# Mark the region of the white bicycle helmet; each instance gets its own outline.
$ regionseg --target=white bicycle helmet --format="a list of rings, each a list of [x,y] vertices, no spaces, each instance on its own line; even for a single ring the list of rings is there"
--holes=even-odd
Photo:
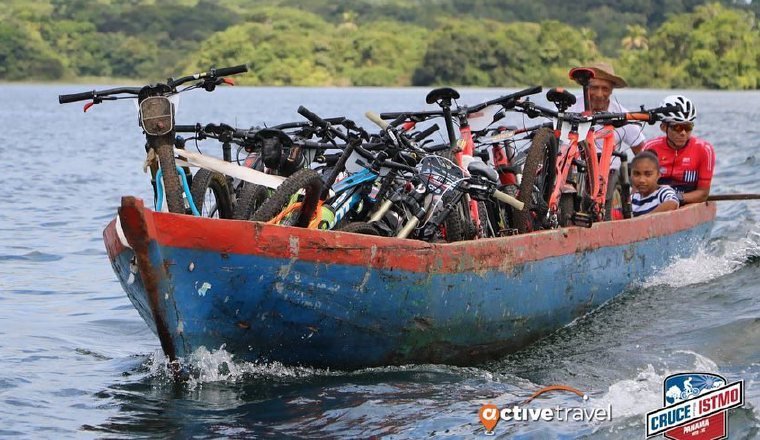
[[[670,95],[665,98],[660,105],[661,107],[668,106],[677,106],[682,110],[669,113],[662,114],[664,121],[670,123],[694,122],[697,114],[694,104],[687,98],[681,95]]]

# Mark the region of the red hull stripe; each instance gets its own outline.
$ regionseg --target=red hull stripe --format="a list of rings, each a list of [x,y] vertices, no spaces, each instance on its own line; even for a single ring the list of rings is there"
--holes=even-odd
[[[328,264],[360,265],[385,270],[399,269],[415,272],[444,273],[462,273],[489,270],[511,271],[517,265],[546,258],[590,251],[601,247],[625,245],[686,230],[714,219],[716,211],[715,203],[705,203],[688,206],[675,211],[649,215],[627,220],[597,223],[591,228],[574,227],[509,237],[470,241],[448,244],[432,244],[414,240],[375,237],[329,231],[310,230],[243,221],[210,219],[144,210],[147,229],[161,245],[229,254],[253,255]],[[128,223],[124,217],[135,215],[144,208],[141,200],[126,196],[122,202],[122,224]],[[103,234],[112,259],[119,245],[112,222]],[[127,238],[132,241],[129,231],[125,231]]]

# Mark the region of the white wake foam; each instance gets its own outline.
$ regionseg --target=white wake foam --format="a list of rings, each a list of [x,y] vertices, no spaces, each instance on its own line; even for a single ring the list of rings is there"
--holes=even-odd
[[[263,377],[274,378],[298,378],[331,373],[329,371],[303,367],[286,366],[278,362],[247,362],[235,360],[233,355],[225,350],[224,347],[210,351],[204,347],[201,347],[181,362],[186,371],[186,382],[190,390],[205,383],[222,382],[233,382]],[[149,375],[173,381],[173,374],[167,359],[161,351],[156,351],[148,361]]]
[[[691,351],[678,350],[673,354],[683,354],[694,357],[693,367],[679,368],[675,372],[666,367],[663,371],[656,371],[655,367],[650,364],[633,379],[626,379],[613,383],[605,394],[599,398],[602,407],[611,404],[614,419],[642,416],[649,412],[662,407],[663,395],[663,382],[669,375],[691,371],[719,374],[717,363],[706,357]]]
[[[709,251],[705,249],[701,249],[691,257],[677,259],[653,276],[645,280],[641,286],[646,288],[665,285],[673,287],[681,287],[706,282],[731,273],[743,267],[749,258],[760,254],[760,233],[751,232],[744,239],[727,243],[725,247],[718,251]]]

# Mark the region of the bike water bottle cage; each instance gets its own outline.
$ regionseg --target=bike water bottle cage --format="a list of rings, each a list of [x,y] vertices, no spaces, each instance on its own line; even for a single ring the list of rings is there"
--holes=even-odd
[[[457,91],[452,88],[445,87],[443,88],[438,88],[431,91],[427,94],[426,99],[427,104],[439,103],[439,105],[443,105],[450,106],[452,100],[459,99],[460,95]]]
[[[591,69],[587,68],[579,67],[570,70],[569,75],[570,79],[582,86],[586,86],[595,76],[595,72]]]
[[[560,112],[565,112],[568,108],[576,103],[576,97],[571,93],[565,89],[560,87],[556,87],[558,88],[553,88],[546,92],[546,96],[547,100],[555,104]]]

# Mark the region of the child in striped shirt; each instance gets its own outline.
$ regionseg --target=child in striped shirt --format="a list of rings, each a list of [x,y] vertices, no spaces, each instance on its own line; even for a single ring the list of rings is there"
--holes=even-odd
[[[677,209],[680,205],[677,195],[674,189],[667,185],[659,185],[658,180],[660,176],[658,157],[650,151],[642,151],[634,157],[631,163],[632,175],[632,182],[635,192],[632,197],[632,213],[634,217],[650,213],[669,211]]]

